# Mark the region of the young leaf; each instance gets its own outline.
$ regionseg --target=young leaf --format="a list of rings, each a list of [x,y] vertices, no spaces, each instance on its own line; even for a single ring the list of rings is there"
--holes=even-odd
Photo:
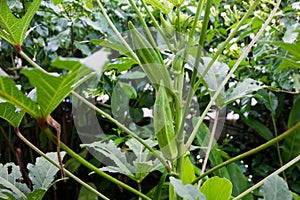
[[[0,118],[2,118],[9,122],[13,127],[19,127],[20,124],[22,120],[25,113],[25,112],[21,110],[19,112],[18,110],[15,106],[9,103],[5,102],[4,103],[0,103]]]
[[[146,0],[144,1],[152,6],[152,7],[162,11],[166,14],[168,14],[172,9],[171,5],[170,7],[165,1],[165,4],[163,4],[158,0]]]
[[[39,117],[40,115],[40,111],[37,104],[29,98],[26,96],[16,87],[14,82],[8,77],[0,77],[0,98],[1,98],[5,100],[9,103],[23,110],[29,114],[34,117]]]
[[[26,13],[21,19],[16,18],[11,12],[11,11],[8,6],[6,0],[1,0],[0,3],[0,37],[2,37],[10,43],[16,46],[18,45],[22,45],[23,42],[26,36],[26,33],[30,24],[31,19],[32,19],[40,5],[41,1],[42,0],[34,0],[31,4]]]
[[[63,0],[52,0],[55,6],[56,5],[57,5],[63,2]]]
[[[203,193],[201,193],[199,189],[196,187],[190,184],[184,185],[181,180],[177,179],[173,177],[170,177],[170,182],[174,188],[174,191],[181,197],[187,200],[204,200],[206,199]]]
[[[75,84],[77,80],[91,72],[91,70],[83,66],[79,61],[63,60],[56,60],[53,64],[55,67],[70,70],[68,73],[60,77],[53,76],[45,73],[37,69],[23,69],[22,73],[27,76],[31,84],[37,88],[37,102],[40,106],[42,116],[45,117],[52,113],[52,112],[61,102],[65,98],[71,93],[74,88]]]
[[[269,200],[292,200],[292,192],[290,191],[289,190],[287,183],[281,177],[276,174],[277,175],[270,176],[265,182],[261,190],[262,193],[264,197],[264,199]]]
[[[196,178],[194,169],[193,165],[190,160],[189,156],[186,156],[184,160],[184,164],[183,179],[183,184],[188,184],[192,182]]]
[[[206,197],[206,200],[214,200],[218,199],[219,200],[229,200],[232,192],[232,183],[228,180],[225,178],[214,177],[209,179],[203,184],[203,185],[200,190]]]

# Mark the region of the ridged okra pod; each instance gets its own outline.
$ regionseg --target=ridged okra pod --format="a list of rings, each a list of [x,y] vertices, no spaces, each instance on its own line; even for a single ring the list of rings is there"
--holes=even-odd
[[[156,100],[154,106],[154,128],[158,143],[164,157],[169,160],[174,160],[177,156],[178,152],[177,148],[177,144],[175,138],[175,132],[173,122],[173,117],[171,109],[167,92],[164,85],[160,85],[159,88]]]
[[[141,67],[155,88],[158,89],[158,86],[162,80],[164,84],[165,85],[170,88],[172,87],[172,83],[167,69],[163,62],[160,58],[159,54],[155,49],[141,33],[135,28],[131,22],[129,22],[130,34],[134,53],[135,52],[139,59]]]

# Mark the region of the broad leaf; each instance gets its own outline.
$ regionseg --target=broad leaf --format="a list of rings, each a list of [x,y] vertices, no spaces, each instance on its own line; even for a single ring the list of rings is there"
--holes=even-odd
[[[26,186],[26,184],[21,183],[17,180],[23,180],[22,175],[20,171],[19,166],[17,166],[13,163],[8,163],[4,165],[0,164],[0,186],[1,184],[0,192],[0,196],[1,196],[6,192],[10,193],[12,195],[17,199],[26,199],[27,194],[30,193],[30,189]]]
[[[170,182],[174,188],[174,191],[181,197],[187,200],[204,200],[206,199],[203,193],[201,193],[199,189],[196,187],[190,184],[184,185],[182,181],[173,177],[170,177]]]
[[[36,160],[35,164],[36,165],[28,164],[27,168],[29,172],[29,176],[32,181],[33,185],[33,189],[48,189],[51,185],[54,179],[55,174],[59,171],[59,168],[58,168],[50,163],[49,161],[42,157],[38,157]],[[57,152],[51,152],[46,154],[48,156],[57,163],[58,161],[58,157]],[[61,157],[63,158],[66,154],[65,152],[61,152]]]
[[[26,33],[29,27],[31,19],[32,19],[40,5],[41,1],[42,0],[34,0],[31,4],[26,13],[21,19],[16,18],[11,12],[11,11],[8,6],[6,0],[1,0],[0,3],[0,37],[2,37],[10,43],[14,45],[21,45],[26,37]]]
[[[0,98],[4,99],[5,100],[9,103],[23,110],[29,114],[34,117],[39,117],[40,115],[40,111],[37,104],[29,98],[26,96],[16,87],[14,82],[8,77],[0,77]]]
[[[234,196],[236,196],[240,194],[250,187],[249,186],[247,179],[243,173],[241,169],[237,164],[233,163],[231,163],[227,168],[230,177],[230,181],[231,181],[233,185],[233,189],[232,194]],[[248,195],[242,198],[245,200],[253,200],[253,198],[252,194],[248,194]]]
[[[241,82],[237,83],[234,87],[226,91],[225,103],[224,104],[226,105],[234,101],[243,97],[249,96],[249,94],[255,91],[257,91],[263,88],[262,83],[259,82],[249,78],[247,78]]]
[[[292,192],[290,191],[289,190],[287,183],[281,177],[277,175],[272,175],[266,180],[261,190],[265,200],[292,200]]]
[[[144,146],[134,139],[129,139],[126,143],[131,150],[133,151],[134,155],[128,156],[126,152],[122,152],[120,148],[116,147],[113,141],[111,139],[108,143],[100,142],[96,142],[89,144],[84,145],[95,150],[93,153],[97,158],[98,154],[102,155],[111,160],[114,164],[106,167],[102,167],[101,170],[108,171],[112,173],[121,173],[126,175],[133,180],[137,181],[141,181],[152,171],[160,169],[162,165],[161,164],[158,159],[150,160],[152,154]],[[153,146],[157,144],[150,140],[144,140],[148,145]]]
[[[184,166],[183,177],[182,175],[183,179],[183,184],[187,184],[192,183],[192,181],[196,179],[194,168],[194,167],[190,160],[189,156],[186,156],[184,159]]]
[[[2,118],[9,122],[13,127],[19,127],[20,124],[22,120],[25,113],[24,111],[20,110],[13,105],[9,103],[5,102],[6,103],[0,103],[0,118]]]
[[[287,162],[294,158],[296,156],[300,154],[300,131],[298,130],[296,130],[285,138],[283,144],[283,148],[282,155],[284,162]],[[300,96],[298,96],[295,100],[291,111],[290,114],[288,122],[288,128],[290,128],[300,121],[300,111],[299,113],[300,107]],[[297,166],[300,170],[300,165],[298,162]]]
[[[70,70],[67,74],[59,77],[50,75],[43,72],[37,69],[23,69],[22,73],[27,76],[30,82],[33,86],[37,88],[37,102],[40,107],[42,116],[45,117],[52,113],[52,112],[61,102],[65,98],[70,94],[76,85],[77,80],[91,72],[91,70],[83,66],[79,61],[71,60],[57,60],[52,63],[52,65],[58,68]]]
[[[203,185],[200,190],[206,196],[206,200],[217,200],[215,199],[222,200],[229,200],[232,192],[232,185],[230,181],[225,178],[214,177],[209,179],[203,184]]]
[[[33,191],[30,191],[26,184],[20,182],[24,179],[20,171],[19,166],[17,166],[13,163],[8,163],[4,165],[0,164],[0,198],[19,199],[29,199],[29,200],[33,199],[42,200],[44,195],[52,184],[54,179],[55,174],[57,173],[59,169],[53,165],[43,157],[39,157],[36,161],[35,165],[30,164],[29,163],[27,167],[29,171],[29,176],[33,184]],[[48,156],[57,162],[57,155],[56,151],[51,153],[47,153]],[[61,152],[62,158],[65,154],[65,152]]]

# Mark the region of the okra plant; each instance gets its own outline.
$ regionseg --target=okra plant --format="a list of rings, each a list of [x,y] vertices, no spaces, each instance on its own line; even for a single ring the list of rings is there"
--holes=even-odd
[[[250,187],[240,168],[234,162],[253,154],[273,145],[277,145],[279,158],[281,154],[278,144],[280,140],[299,132],[300,123],[293,117],[286,132],[271,138],[260,146],[238,156],[224,161],[217,144],[218,129],[222,124],[221,117],[226,111],[226,106],[240,99],[253,96],[256,91],[271,88],[259,81],[248,78],[227,89],[228,82],[278,11],[281,0],[273,2],[273,8],[252,39],[232,66],[218,60],[224,51],[255,11],[260,1],[256,0],[250,1],[244,16],[230,29],[230,33],[211,57],[204,51],[210,19],[214,6],[218,5],[220,1],[205,0],[195,1],[195,9],[193,14],[186,14],[185,0],[127,0],[136,15],[139,23],[128,22],[128,30],[121,33],[106,11],[105,4],[99,0],[93,1],[95,10],[102,13],[111,30],[103,39],[89,41],[102,47],[100,51],[85,59],[57,58],[51,66],[64,70],[63,74],[54,74],[47,71],[40,66],[22,50],[27,48],[22,45],[27,34],[30,34],[30,22],[42,1],[34,0],[24,16],[17,19],[11,12],[5,1],[0,1],[0,36],[15,47],[19,54],[31,65],[21,72],[28,78],[33,88],[28,94],[22,93],[4,71],[0,70],[0,117],[5,119],[14,127],[18,136],[33,149],[61,169],[61,173],[76,180],[94,194],[104,199],[109,199],[75,176],[63,166],[60,154],[61,149],[93,172],[129,191],[137,195],[139,199],[161,199],[163,190],[168,189],[168,199],[253,199],[251,192],[264,184],[259,193],[267,199],[272,197],[273,190],[269,188],[274,186],[279,196],[274,199],[292,199],[292,194],[284,180],[277,175],[299,161],[300,154],[292,155],[280,168],[258,183]],[[50,115],[67,96],[71,96],[76,128],[83,142],[82,147],[87,149],[106,166],[98,168],[86,160],[60,141],[60,124]],[[36,119],[42,131],[52,140],[57,143],[58,162],[54,161],[23,137],[18,127],[26,113]],[[155,94],[154,106],[148,106],[153,114],[151,124],[144,127],[126,121],[134,110],[130,109],[127,104],[138,97],[133,82],[139,87],[146,88]],[[98,108],[89,95],[98,83],[102,73],[111,73],[112,69],[122,72],[112,94],[110,113]],[[102,132],[96,115],[105,118],[115,124],[122,133],[126,135],[125,139],[119,147]],[[191,107],[195,104],[193,96],[200,87],[210,95],[210,101],[204,110],[191,114]],[[153,171],[160,171],[162,175],[157,185],[148,194],[144,194],[142,181]],[[112,177],[107,172],[124,174],[137,183],[136,189]],[[204,160],[201,169],[197,171],[190,158],[191,152],[202,152]],[[14,191],[9,191],[7,187],[3,188],[1,183],[12,181],[0,179],[0,194],[7,197],[14,196]],[[213,108],[215,114],[211,130],[204,123],[204,119]],[[118,58],[113,59],[109,58],[113,52],[119,52]],[[58,6],[63,0],[53,1]],[[296,107],[290,115],[296,116]],[[213,167],[207,170],[209,161]],[[121,82],[122,77],[128,82]],[[146,16],[140,10],[145,10]],[[124,68],[121,64],[130,66]],[[55,130],[57,137],[51,131]],[[157,16],[154,11],[159,11]]]

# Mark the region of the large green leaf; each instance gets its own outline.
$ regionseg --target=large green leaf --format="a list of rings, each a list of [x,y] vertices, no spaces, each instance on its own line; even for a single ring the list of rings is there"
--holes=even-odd
[[[19,127],[20,124],[23,117],[25,113],[25,112],[21,110],[19,112],[19,108],[17,108],[13,105],[9,103],[5,102],[4,103],[0,103],[0,118],[2,118],[9,122],[13,127]]]
[[[276,174],[277,175],[273,175],[268,178],[267,179],[264,184],[261,190],[265,200],[292,200],[292,192],[290,191],[289,190],[287,183],[281,177]]]
[[[27,113],[34,117],[39,117],[40,115],[40,111],[37,104],[29,98],[26,96],[16,87],[14,82],[8,77],[0,77],[0,97],[9,103],[23,110]],[[14,125],[16,125],[15,122]]]
[[[31,84],[37,88],[37,102],[40,106],[42,117],[45,117],[52,113],[52,112],[61,102],[65,98],[71,93],[75,86],[77,80],[91,72],[91,70],[84,66],[78,61],[74,60],[68,60],[58,59],[51,64],[57,68],[60,68],[70,70],[67,74],[58,77],[53,75],[47,74],[37,69],[23,69],[22,73],[27,76]]]
[[[232,185],[230,181],[225,178],[214,177],[209,179],[208,179],[203,185],[200,190],[206,196],[206,200],[229,200],[232,192]]]
[[[201,193],[199,189],[193,185],[189,184],[185,185],[183,183],[180,179],[177,179],[173,177],[170,177],[170,182],[174,188],[175,191],[178,195],[187,200],[205,200],[205,196]]]
[[[11,11],[7,5],[7,4],[6,0],[1,0],[0,3],[0,37],[2,37],[10,43],[14,45],[21,45],[26,37],[26,33],[30,24],[31,19],[32,19],[40,5],[41,1],[42,0],[34,0],[31,4],[26,13],[21,19],[16,18],[11,12]]]
[[[287,136],[284,140],[283,145],[283,149],[282,153],[284,162],[288,162],[289,161],[295,157],[300,154],[300,131],[298,130],[294,131],[293,132],[293,133]],[[300,96],[298,95],[299,96],[295,99],[294,104],[290,113],[289,119],[288,122],[288,128],[290,128],[300,121]],[[299,169],[300,171],[300,165],[298,162],[297,166]]]

